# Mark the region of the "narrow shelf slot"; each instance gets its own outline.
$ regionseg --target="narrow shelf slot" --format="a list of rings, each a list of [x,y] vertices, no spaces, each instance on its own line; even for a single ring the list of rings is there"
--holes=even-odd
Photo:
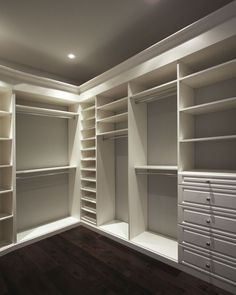
[[[87,206],[82,206],[81,209],[82,210],[86,212],[88,212],[92,214],[96,214],[96,209],[91,208]]]
[[[83,167],[82,166],[81,171],[87,171],[96,172],[96,168],[90,167]]]
[[[84,196],[80,198],[82,199],[80,200],[88,202],[95,204],[96,204],[96,199],[91,197]]]
[[[236,108],[236,97],[231,97],[233,98],[228,98],[220,100],[214,102],[206,103],[190,107],[187,107],[180,110],[180,112],[181,112],[194,115],[203,114],[220,111],[228,110],[234,108]]]
[[[96,193],[96,188],[84,187],[81,188],[82,191]]]
[[[35,107],[22,105],[16,105],[16,112],[19,113],[31,115],[47,116],[61,118],[68,119],[73,118],[78,115],[78,114],[74,112],[70,112],[52,109],[43,108],[39,107]]]
[[[96,178],[82,177],[81,180],[82,181],[95,182],[96,182]]]
[[[229,61],[213,67],[194,73],[184,77],[180,79],[180,83],[181,82],[191,87],[196,88],[203,87],[209,85],[235,77],[236,73],[236,59]]]
[[[90,217],[92,216],[89,216],[85,215],[81,217],[81,220],[85,222],[90,223],[94,225],[96,225],[96,218]]]
[[[127,96],[126,98],[125,96],[124,98],[118,99],[112,102],[105,104],[101,106],[97,107],[97,110],[112,111],[117,111],[122,110],[127,108],[128,100]]]
[[[107,136],[108,138],[112,136],[116,136],[127,135],[128,133],[128,128],[124,128],[126,129],[115,130],[104,132],[97,134],[98,136],[102,136],[106,137]]]

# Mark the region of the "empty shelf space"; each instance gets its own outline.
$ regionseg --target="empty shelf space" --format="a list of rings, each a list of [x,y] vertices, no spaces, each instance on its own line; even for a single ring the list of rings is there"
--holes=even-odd
[[[7,116],[11,115],[13,113],[9,112],[0,110],[0,117]]]
[[[231,97],[233,98],[228,98],[220,100],[214,102],[206,103],[194,106],[181,109],[180,112],[182,112],[194,115],[203,114],[207,113],[220,111],[236,108],[236,97]]]
[[[123,113],[111,116],[97,120],[98,123],[117,123],[124,122],[128,120],[128,112],[124,112],[126,113]]]
[[[86,121],[95,120],[95,116],[91,116],[91,117],[81,119],[81,121],[85,122]]]
[[[112,220],[100,226],[99,228],[115,236],[117,236],[127,240],[128,238],[128,231],[129,233],[128,227],[128,223],[118,220]]]
[[[81,190],[87,192],[91,192],[96,193],[96,188],[86,187],[82,187]]]
[[[178,167],[176,166],[160,165],[149,165],[145,166],[135,166],[135,170],[152,170],[157,171],[155,170],[159,171],[157,170],[172,171],[177,171],[178,169]]]
[[[28,106],[22,105],[16,105],[16,112],[19,113],[35,115],[49,116],[56,117],[68,118],[72,118],[78,115],[78,114],[74,112],[60,111],[62,110],[49,109],[45,108]]]
[[[228,135],[224,136],[220,136],[210,137],[198,138],[186,139],[180,140],[180,143],[197,142],[208,141],[213,141],[228,140],[232,140],[236,139],[236,135]]]
[[[128,99],[129,98],[125,97],[114,101],[101,106],[97,107],[97,110],[114,111],[117,111],[122,110],[127,108]]]
[[[13,218],[13,215],[9,213],[1,213],[0,211],[0,221],[8,219]]]
[[[165,257],[174,261],[178,261],[178,245],[177,241],[171,238],[155,233],[147,231],[146,231],[133,238],[132,241],[133,243],[147,249],[152,251],[161,256]]]
[[[88,111],[95,110],[95,105],[82,109],[82,112],[87,112]]]
[[[180,81],[189,86],[195,88],[203,87],[212,84],[229,79],[235,77],[236,73],[236,59],[229,61],[219,65],[203,70],[189,75],[180,79]]]
[[[96,214],[96,209],[91,208],[87,206],[82,206],[81,209],[82,210],[86,212],[93,213],[91,214]]]
[[[77,167],[75,166],[59,166],[61,167],[56,167],[42,168],[36,169],[20,170],[16,171],[16,174],[28,174],[33,173],[44,172],[57,171],[69,169],[74,169]]]
[[[77,218],[71,217],[68,217],[43,225],[30,229],[21,232],[17,234],[17,241],[20,243],[29,240],[37,238],[41,236],[43,236],[53,232],[55,232],[64,228],[75,225],[79,223],[79,221]]]
[[[97,134],[98,136],[102,136],[100,135],[109,137],[112,136],[120,136],[127,135],[128,133],[128,128],[123,129],[115,130],[104,132]]]
[[[86,127],[81,129],[82,132],[95,130],[95,126],[91,126],[93,127]]]
[[[80,198],[82,199],[81,200],[95,204],[96,204],[96,199],[91,197],[84,196]]]
[[[82,181],[95,182],[96,182],[96,178],[86,177],[82,177],[81,180]]]
[[[161,99],[172,96],[177,94],[177,81],[175,80],[161,85],[159,85],[150,89],[146,90],[143,91],[133,95],[132,97],[135,101],[137,103],[145,102]]]

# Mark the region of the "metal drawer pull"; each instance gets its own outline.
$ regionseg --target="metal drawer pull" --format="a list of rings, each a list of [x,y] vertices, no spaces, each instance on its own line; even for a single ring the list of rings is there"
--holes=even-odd
[[[210,264],[208,263],[206,263],[206,267],[209,268],[210,268]]]
[[[207,197],[206,200],[209,201],[212,199],[209,197]]]
[[[206,243],[207,246],[211,246],[211,244],[208,240]]]
[[[206,180],[206,183],[209,184],[210,184],[210,180]]]
[[[210,221],[212,220],[208,219],[207,218],[206,223],[210,224],[212,222]]]

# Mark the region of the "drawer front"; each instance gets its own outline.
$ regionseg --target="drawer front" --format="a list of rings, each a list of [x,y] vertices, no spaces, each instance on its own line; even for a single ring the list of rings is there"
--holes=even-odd
[[[192,203],[211,206],[220,207],[228,209],[232,209],[236,210],[236,191],[232,191],[232,193],[222,193],[216,192],[212,190],[208,191],[209,190],[203,191],[199,190],[196,188],[180,187],[179,192],[180,196],[180,200],[183,204]]]
[[[180,242],[192,244],[206,249],[212,251],[214,251],[236,258],[236,240],[235,242],[231,242],[220,239],[213,236],[196,233],[191,230],[185,228],[181,228],[181,237],[182,241]]]
[[[209,228],[216,229],[229,232],[236,233],[236,219],[217,215],[215,214],[203,213],[197,212],[193,210],[184,208],[180,208],[183,210],[182,213],[182,222],[186,222],[192,224],[196,224],[201,226],[205,226]]]
[[[183,248],[182,259],[181,263],[187,263],[197,267],[208,272],[210,273],[208,274],[214,274],[219,276],[230,280],[234,282],[236,282],[236,267],[229,265],[226,263],[220,262],[203,256],[195,253],[187,249]]]
[[[208,189],[217,188],[226,188],[236,190],[236,179],[234,178],[221,178],[207,177],[203,177],[179,175],[178,179],[178,183],[182,185],[197,185],[201,187],[210,188]]]

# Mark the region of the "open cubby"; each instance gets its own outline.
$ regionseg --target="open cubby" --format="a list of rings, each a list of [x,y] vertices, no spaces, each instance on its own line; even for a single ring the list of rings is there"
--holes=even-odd
[[[149,96],[145,94],[145,100],[139,101],[134,93],[138,93],[139,85],[131,83],[130,85],[131,97],[129,105],[130,125],[129,133],[130,149],[134,152],[130,153],[129,166],[129,179],[130,187],[129,191],[130,205],[130,237],[132,242],[151,251],[175,261],[177,261],[177,90],[175,81],[175,93],[169,91],[163,96],[161,92],[152,92]]]
[[[12,141],[0,141],[0,166],[3,165],[11,165],[12,163]]]
[[[98,224],[99,228],[112,234],[120,237],[127,240],[129,235],[128,228],[129,221],[128,204],[128,142],[127,138],[107,139],[103,139],[102,137],[98,137],[97,156],[98,173],[97,194],[98,198],[97,211]]]
[[[8,218],[10,219],[1,220],[0,223],[0,247],[4,247],[9,245],[13,243],[13,218]]]
[[[12,116],[10,115],[6,116],[0,116],[0,138],[7,139],[12,138]]]
[[[12,188],[12,167],[0,167],[0,191],[9,190],[13,189]]]
[[[13,212],[13,193],[11,192],[5,192],[7,193],[0,194],[0,218],[5,217],[12,216]]]

